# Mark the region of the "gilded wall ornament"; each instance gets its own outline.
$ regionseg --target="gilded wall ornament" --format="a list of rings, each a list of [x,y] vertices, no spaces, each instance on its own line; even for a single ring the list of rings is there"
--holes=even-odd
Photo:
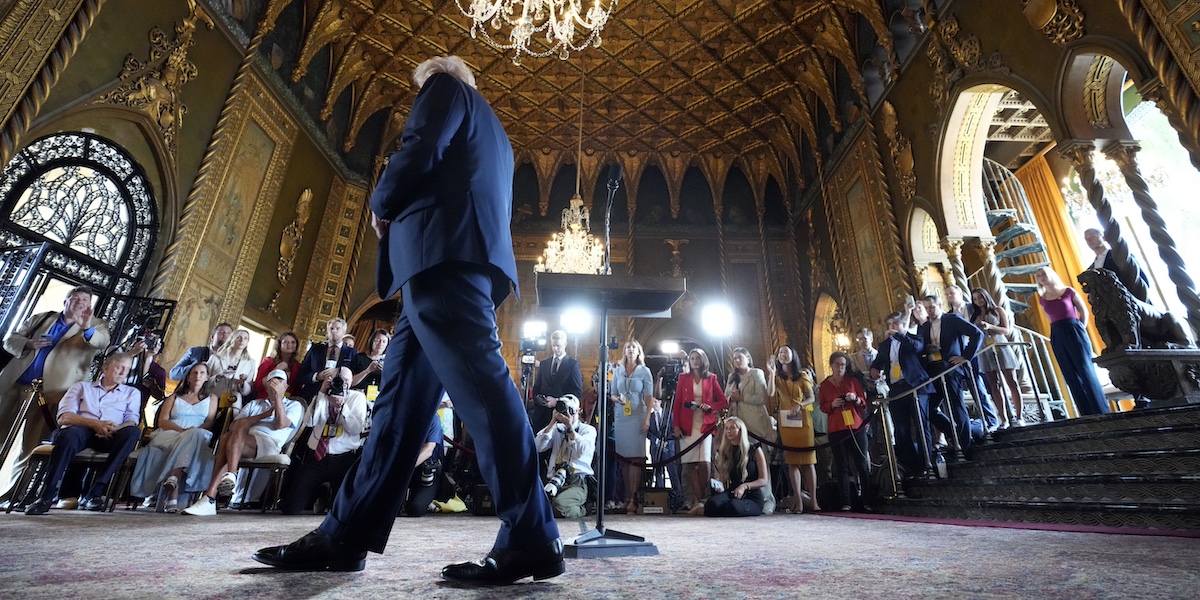
[[[304,229],[310,216],[311,204],[313,195],[311,189],[305,188],[296,203],[296,217],[282,232],[279,248],[280,256],[277,267],[277,276],[280,283],[286,285],[290,279],[292,274],[297,250],[301,245]]]
[[[926,57],[934,72],[930,84],[930,97],[939,110],[944,109],[951,99],[951,92],[953,85],[968,73],[989,72],[1006,74],[1010,71],[1000,53],[996,51],[983,60],[980,40],[974,35],[962,34],[958,20],[955,16],[951,15],[941,21],[932,23],[935,33],[926,49]]]
[[[888,147],[892,162],[898,181],[900,194],[905,200],[910,199],[916,195],[917,177],[915,173],[915,161],[910,140],[899,130],[898,118],[894,106],[888,101],[884,101],[882,108],[882,125],[885,136],[888,141]]]
[[[1024,0],[1023,12],[1033,27],[1040,30],[1044,34],[1056,45],[1063,46],[1073,40],[1083,37],[1085,33],[1083,26],[1084,14],[1077,4],[1077,0]]]
[[[151,46],[147,62],[142,62],[131,54],[126,57],[116,88],[99,96],[94,103],[126,106],[146,113],[162,133],[166,148],[173,157],[177,151],[176,138],[187,110],[181,99],[181,87],[198,75],[197,67],[187,57],[188,48],[194,44],[193,36],[198,22],[203,21],[209,29],[213,29],[214,22],[191,1],[191,12],[183,23],[175,27],[175,38],[169,41],[166,34],[156,26],[147,34]]]
[[[1111,121],[1108,115],[1107,96],[1106,92],[1110,76],[1115,63],[1114,59],[1101,55],[1096,55],[1088,69],[1083,100],[1085,113],[1090,124],[1094,127],[1104,129],[1111,127]]]

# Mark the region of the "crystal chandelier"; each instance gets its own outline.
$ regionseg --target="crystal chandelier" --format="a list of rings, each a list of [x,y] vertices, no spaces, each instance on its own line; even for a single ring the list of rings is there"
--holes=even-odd
[[[600,46],[602,42],[600,34],[611,14],[616,8],[618,0],[609,0],[607,8],[601,8],[601,0],[592,0],[591,7],[584,10],[582,0],[455,0],[461,12],[472,19],[471,34],[473,39],[480,35],[489,43],[502,50],[515,50],[513,62],[519,65],[522,54],[540,58],[554,54],[566,61],[570,51],[581,51],[589,45]],[[528,46],[532,37],[545,31],[545,50],[534,51]],[[489,29],[498,34],[503,26],[510,28],[507,44],[489,33]],[[582,29],[580,41],[575,42],[576,28]]]
[[[562,232],[554,233],[534,268],[535,272],[604,274],[604,244],[590,233],[590,217],[580,195],[576,193],[570,200],[570,206],[562,211]]]

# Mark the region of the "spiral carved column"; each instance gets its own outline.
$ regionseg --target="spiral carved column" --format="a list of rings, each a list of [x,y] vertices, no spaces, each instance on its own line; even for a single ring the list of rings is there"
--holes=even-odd
[[[87,0],[78,10],[73,20],[60,37],[57,45],[28,89],[11,116],[0,132],[0,166],[7,164],[15,155],[22,136],[27,133],[30,125],[37,116],[43,103],[85,36],[105,1],[103,0]]]
[[[265,35],[273,29],[275,19],[279,13],[276,1],[267,3],[263,10],[264,17],[249,44],[235,77],[186,200],[181,210],[179,221],[176,227],[177,232],[185,231],[192,224],[201,195],[216,161],[217,155],[234,116],[234,111],[249,74],[254,58]],[[162,297],[173,290],[168,290],[172,277],[177,276],[175,263],[186,240],[184,236],[176,236],[176,241],[166,248],[151,288],[151,296]]]
[[[965,290],[969,285],[962,258],[961,250],[964,243],[962,239],[951,238],[947,236],[940,239],[940,246],[946,253],[950,268],[949,274],[952,280],[946,283],[959,286]]]
[[[997,305],[1006,310],[1010,309],[1007,288],[1003,280],[1003,275],[997,263],[995,255],[995,241],[984,241],[977,238],[971,241],[971,245],[979,249],[985,261],[983,272],[987,290],[993,297]],[[968,303],[970,301],[970,289],[964,289]]]
[[[761,207],[757,212],[759,231],[761,261],[769,324],[772,343],[777,345],[781,343],[784,338],[774,302],[774,288],[770,273],[769,258],[766,241],[765,220],[765,211]]]
[[[628,217],[627,228],[626,273],[629,277],[635,275],[634,263],[635,249],[634,239],[635,225],[636,203],[635,199],[629,197],[627,202],[628,206],[627,213]],[[635,339],[635,318],[629,318],[627,324],[627,340]]]
[[[1193,166],[1200,170],[1200,101],[1150,16],[1142,5],[1142,0],[1118,0],[1121,11],[1128,22],[1158,79],[1158,85],[1139,90],[1143,96],[1154,101],[1166,116],[1178,135],[1181,143],[1188,151]]]
[[[1111,255],[1118,267],[1117,274],[1121,281],[1134,296],[1144,300],[1148,297],[1149,290],[1145,284],[1139,281],[1135,275],[1139,268],[1133,261],[1128,244],[1121,235],[1121,229],[1113,214],[1112,206],[1107,198],[1102,184],[1096,179],[1093,161],[1094,145],[1089,142],[1075,142],[1067,144],[1060,154],[1072,162],[1104,231],[1104,236],[1111,248]],[[1074,282],[1067,281],[1068,285]]]
[[[1141,174],[1136,159],[1136,154],[1141,148],[1134,142],[1113,142],[1104,149],[1104,154],[1117,163],[1131,191],[1135,202],[1141,210],[1142,218],[1149,227],[1151,237],[1158,247],[1159,253],[1167,267],[1169,277],[1176,286],[1177,293],[1187,310],[1187,319],[1196,338],[1200,339],[1200,298],[1197,294],[1194,283],[1186,270],[1186,265],[1176,249],[1174,240],[1167,231],[1165,222],[1159,213],[1157,205],[1148,190],[1148,186]]]

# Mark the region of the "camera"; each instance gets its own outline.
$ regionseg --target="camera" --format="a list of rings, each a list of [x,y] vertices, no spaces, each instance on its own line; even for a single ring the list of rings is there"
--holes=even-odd
[[[684,359],[678,358],[673,359],[669,359],[660,371],[662,382],[662,387],[664,395],[673,396],[677,388],[678,378],[682,372],[684,367]]]
[[[686,408],[693,410],[700,410],[700,404],[694,401],[689,401],[684,404]]]
[[[345,396],[345,383],[341,376],[337,374],[331,381],[327,393],[328,396]]]
[[[564,400],[561,399],[556,402],[555,409],[557,412],[567,416],[574,414],[574,409]]]
[[[431,456],[422,463],[419,470],[420,478],[420,486],[427,487],[433,485],[437,469],[440,465],[440,461],[436,458]]]
[[[553,473],[544,487],[544,491],[553,498],[565,485],[568,474],[568,467],[567,463],[558,463]]]

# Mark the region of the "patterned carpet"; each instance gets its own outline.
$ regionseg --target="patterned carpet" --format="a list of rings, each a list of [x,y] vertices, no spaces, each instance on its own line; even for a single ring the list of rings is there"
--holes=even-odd
[[[461,590],[440,583],[437,576],[444,563],[480,557],[488,549],[497,524],[494,518],[463,515],[431,515],[421,519],[397,521],[387,554],[370,556],[366,572],[351,574],[287,574],[263,568],[248,558],[258,547],[291,541],[320,523],[318,517],[223,513],[212,519],[136,511],[99,514],[57,510],[42,518],[0,514],[0,598],[49,598],[507,598],[528,597],[593,598],[1194,598],[1200,585],[1199,546],[1195,539],[975,527],[814,515],[785,515],[723,520],[676,516],[617,516],[606,519],[608,528],[642,535],[658,546],[660,556],[568,561],[568,575],[545,582],[494,590]],[[560,520],[560,529],[566,537],[578,534],[578,523]]]

